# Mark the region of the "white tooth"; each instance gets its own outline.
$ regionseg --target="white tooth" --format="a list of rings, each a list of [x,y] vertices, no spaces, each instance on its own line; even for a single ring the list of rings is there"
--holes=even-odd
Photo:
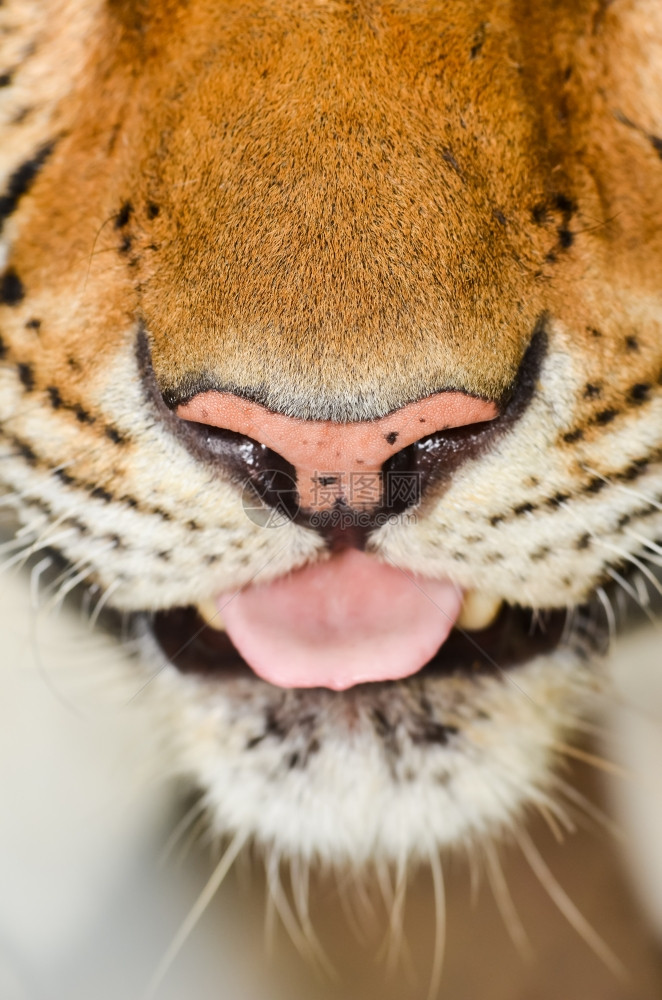
[[[198,602],[196,606],[199,614],[208,626],[220,631],[225,631],[223,619],[213,599],[207,599]]]
[[[480,592],[476,590],[470,590],[465,595],[461,611],[456,623],[458,627],[470,631],[480,630],[491,624],[496,618],[503,602],[501,598]]]

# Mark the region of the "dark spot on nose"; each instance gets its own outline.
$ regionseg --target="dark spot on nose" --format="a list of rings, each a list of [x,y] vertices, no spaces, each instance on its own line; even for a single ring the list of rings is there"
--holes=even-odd
[[[392,445],[397,441],[399,435],[397,431],[392,431],[385,435],[385,438],[388,443]]]

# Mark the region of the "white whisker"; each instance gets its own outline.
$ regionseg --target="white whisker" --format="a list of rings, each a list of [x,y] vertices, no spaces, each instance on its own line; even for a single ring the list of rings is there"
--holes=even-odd
[[[482,846],[486,862],[487,877],[496,903],[507,931],[517,951],[525,959],[529,961],[532,957],[532,950],[530,942],[516,909],[507,884],[496,846],[492,840],[488,838]]]
[[[389,914],[388,946],[386,953],[386,966],[388,978],[393,977],[403,942],[404,909],[405,905],[407,882],[407,874],[406,859],[402,854],[398,860],[396,869],[395,888]]]
[[[300,955],[305,958],[310,956],[310,948],[309,943],[297,922],[296,917],[290,905],[284,888],[280,879],[280,871],[281,863],[280,856],[273,850],[267,860],[266,872],[269,892],[277,912],[287,933]]]
[[[248,839],[248,834],[242,831],[235,835],[179,929],[156,969],[141,1000],[152,1000],[156,995],[158,989],[188,938],[196,926],[220,887],[235,859]]]
[[[586,816],[601,828],[605,830],[615,839],[620,841],[624,840],[624,834],[610,818],[583,794],[577,790],[574,786],[567,782],[558,775],[553,775],[551,780],[556,788]]]
[[[655,497],[643,493],[600,473],[596,470],[583,463],[582,464],[584,469],[596,478],[607,484],[612,488],[628,494],[644,502],[657,509],[662,510],[662,504]]]
[[[553,875],[524,828],[514,826],[513,835],[531,869],[561,913],[594,953],[621,982],[627,981],[627,973],[622,963],[582,914]]]
[[[311,954],[328,977],[334,980],[338,980],[338,973],[326,954],[314,930],[310,916],[309,905],[309,863],[303,859],[294,856],[290,865],[291,880],[294,903],[298,920],[310,950]]]
[[[93,610],[90,616],[88,624],[90,629],[94,629],[102,610],[106,605],[112,596],[122,585],[122,581],[118,579],[110,584],[102,593]]]
[[[443,874],[439,853],[433,845],[429,854],[429,860],[432,877],[435,911],[435,930],[433,959],[427,1000],[435,1000],[439,992],[442,976],[445,952],[446,930],[446,915],[445,892]]]
[[[614,580],[625,594],[630,597],[646,616],[653,626],[658,629],[661,627],[659,621],[650,609],[650,598],[647,591],[645,591],[646,599],[642,600],[639,589],[634,586],[615,570],[610,567],[607,571],[609,576]],[[622,614],[626,614],[622,608]],[[642,580],[639,576],[637,579]]]
[[[39,581],[44,572],[48,570],[53,564],[53,560],[49,555],[40,560],[32,569],[30,575],[30,603],[31,607],[35,612],[39,610],[40,599],[39,598]]]
[[[181,839],[190,829],[194,822],[198,820],[206,808],[204,799],[201,795],[178,821],[173,829],[162,850],[159,860],[159,865],[164,866],[171,856],[175,848],[179,843]]]
[[[612,603],[603,587],[596,587],[597,596],[605,611],[607,621],[610,643],[615,638],[617,630],[617,626]]]
[[[72,535],[75,529],[72,528],[58,534],[38,539],[23,549],[0,566],[0,574],[15,566],[20,566],[25,564],[31,556],[45,548],[52,547],[61,540]]]

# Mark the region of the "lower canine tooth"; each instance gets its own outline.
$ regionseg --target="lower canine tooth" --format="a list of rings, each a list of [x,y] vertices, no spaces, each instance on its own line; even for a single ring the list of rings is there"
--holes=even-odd
[[[495,620],[503,603],[501,598],[496,597],[476,591],[468,591],[465,595],[461,611],[456,623],[458,627],[470,631],[484,629]]]
[[[211,598],[200,602],[196,605],[198,613],[208,626],[220,631],[224,631],[225,627],[223,619],[215,603]]]

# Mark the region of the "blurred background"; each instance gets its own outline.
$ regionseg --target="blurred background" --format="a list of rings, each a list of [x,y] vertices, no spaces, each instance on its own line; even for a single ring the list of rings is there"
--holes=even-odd
[[[567,761],[561,777],[577,788],[576,807],[570,810],[571,831],[533,816],[527,831],[542,860],[531,863],[517,843],[501,846],[498,863],[462,851],[442,857],[446,904],[440,915],[429,871],[412,872],[404,885],[391,873],[311,873],[307,893],[300,870],[266,864],[248,850],[243,852],[151,995],[164,1000],[193,996],[198,1000],[432,1000],[432,996],[457,1000],[559,1000],[660,1000],[662,985],[662,639],[650,625],[622,637],[612,661],[613,688],[584,752],[598,758],[593,764]],[[1,1000],[128,1000],[147,997],[149,985],[219,860],[220,845],[210,844],[195,795],[162,776],[169,773],[167,736],[149,698],[140,696],[135,665],[114,639],[90,628],[83,607],[50,607],[45,587],[38,599],[34,567],[6,569],[0,576],[0,993]],[[441,985],[430,991],[442,939],[445,943]],[[44,564],[36,576],[53,571]]]

